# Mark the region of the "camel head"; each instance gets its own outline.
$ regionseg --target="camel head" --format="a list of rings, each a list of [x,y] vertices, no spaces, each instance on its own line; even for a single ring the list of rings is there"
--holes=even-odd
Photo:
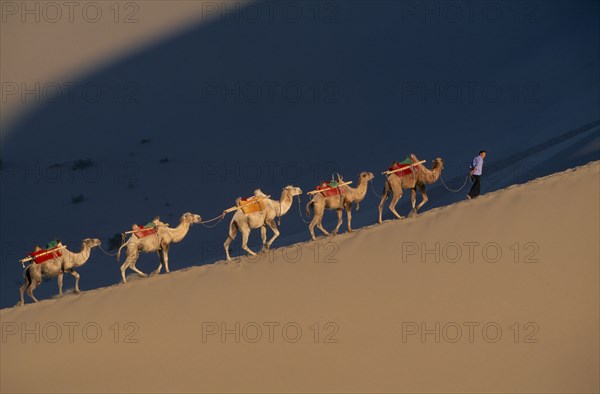
[[[432,161],[432,169],[438,168],[439,167],[441,171],[443,168],[443,163],[444,163],[442,158],[438,157]]]
[[[180,222],[185,222],[191,224],[196,224],[201,222],[201,216],[197,214],[189,213],[191,212],[185,212],[180,219]]]
[[[292,198],[294,196],[301,195],[302,194],[302,190],[298,187],[292,186],[293,185],[289,185],[284,188],[283,189],[284,193],[286,190]]]
[[[90,248],[90,249],[97,246],[100,246],[102,242],[101,241],[100,239],[94,238],[86,238],[82,240],[82,244],[85,246]]]
[[[370,172],[361,172],[359,175],[359,181],[365,181],[367,182],[373,179],[374,179],[374,174]]]

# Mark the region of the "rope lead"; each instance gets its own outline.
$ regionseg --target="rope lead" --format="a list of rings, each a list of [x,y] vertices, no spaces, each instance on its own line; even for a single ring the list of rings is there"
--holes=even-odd
[[[297,195],[298,199],[298,209],[299,215],[301,219],[305,224],[309,224],[310,222],[311,221],[306,221],[303,216],[301,209],[301,202],[300,197],[301,196]]]
[[[464,188],[467,183],[470,176],[470,174],[466,176],[465,181],[462,186],[458,189],[452,189],[447,186],[444,181],[440,173],[440,178],[441,182],[446,189],[451,192],[459,192]]]
[[[213,228],[220,224],[220,223],[225,217],[226,213],[225,212],[220,215],[216,217],[205,221],[200,222],[198,223],[202,225],[206,228]],[[209,223],[216,220],[218,220],[217,223],[216,223],[212,225],[208,225],[205,223]]]

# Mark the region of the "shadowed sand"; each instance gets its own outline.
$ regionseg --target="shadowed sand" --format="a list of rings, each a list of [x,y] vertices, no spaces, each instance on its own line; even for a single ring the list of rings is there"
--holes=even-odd
[[[120,285],[1,311],[2,330],[0,387],[3,392],[503,392],[595,392],[599,390],[598,294],[600,162],[593,163],[425,213],[417,218],[391,221],[350,233],[271,251],[271,255],[188,269]]]

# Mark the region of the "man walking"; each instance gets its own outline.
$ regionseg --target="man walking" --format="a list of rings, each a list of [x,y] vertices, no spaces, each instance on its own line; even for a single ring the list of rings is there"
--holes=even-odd
[[[469,200],[477,197],[480,193],[480,179],[482,172],[483,163],[486,156],[486,150],[479,151],[479,155],[474,158],[471,166],[470,173],[471,179],[473,180],[473,184],[467,196]]]

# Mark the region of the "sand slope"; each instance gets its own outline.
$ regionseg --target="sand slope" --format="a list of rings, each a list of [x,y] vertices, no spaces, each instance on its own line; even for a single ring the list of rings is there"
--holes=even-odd
[[[599,213],[600,162],[580,167],[426,213],[415,219],[387,222],[351,233],[273,251],[271,255],[194,268],[120,285],[1,311],[2,328],[0,389],[4,392],[529,392],[598,392],[599,357]]]

